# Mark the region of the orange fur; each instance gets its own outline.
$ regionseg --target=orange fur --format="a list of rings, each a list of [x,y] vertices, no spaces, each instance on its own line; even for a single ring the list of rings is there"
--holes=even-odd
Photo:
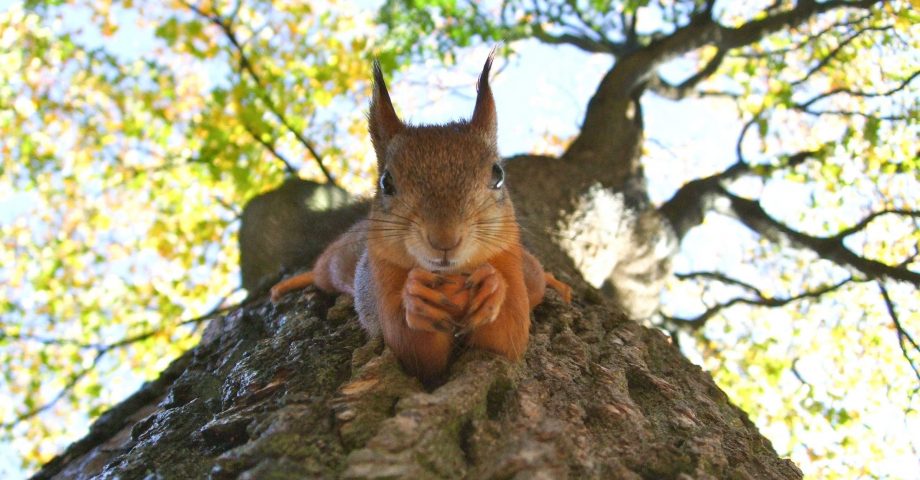
[[[453,335],[448,332],[435,332],[411,329],[406,320],[406,312],[403,302],[403,290],[409,271],[394,265],[386,260],[371,255],[370,259],[371,271],[377,287],[375,293],[378,309],[378,319],[384,340],[407,371],[426,382],[434,381],[446,369],[453,345]]]
[[[521,246],[517,246],[492,258],[489,262],[497,271],[506,288],[503,301],[494,320],[484,324],[473,330],[469,339],[469,344],[474,347],[488,350],[514,360],[520,359],[525,351],[529,337],[530,317],[531,307],[521,262]]]

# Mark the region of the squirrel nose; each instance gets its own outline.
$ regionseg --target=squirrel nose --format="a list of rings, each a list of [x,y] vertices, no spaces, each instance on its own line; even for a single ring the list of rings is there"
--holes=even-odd
[[[457,247],[461,242],[462,236],[455,232],[430,232],[426,235],[429,243],[433,249],[447,252]]]

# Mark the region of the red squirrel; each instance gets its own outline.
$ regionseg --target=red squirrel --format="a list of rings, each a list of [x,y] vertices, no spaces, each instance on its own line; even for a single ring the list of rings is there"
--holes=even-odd
[[[372,335],[380,334],[406,370],[426,383],[436,380],[445,372],[455,346],[464,345],[487,350],[517,361],[522,357],[528,342],[531,310],[542,301],[547,284],[558,291],[567,303],[571,300],[571,288],[544,271],[538,260],[523,247],[497,147],[495,104],[488,80],[493,55],[489,56],[479,77],[477,98],[471,120],[438,125],[411,126],[400,121],[392,104],[379,65],[375,63],[373,94],[368,115],[369,129],[378,164],[379,179],[369,215],[336,240],[319,256],[312,270],[285,280],[272,287],[273,302],[289,291],[313,284],[324,291],[353,294],[361,325]]]

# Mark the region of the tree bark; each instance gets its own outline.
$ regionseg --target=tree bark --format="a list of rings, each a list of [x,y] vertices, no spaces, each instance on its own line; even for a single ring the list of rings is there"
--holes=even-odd
[[[199,346],[182,356],[158,379],[96,421],[89,435],[46,465],[34,478],[374,478],[801,478],[801,472],[789,461],[778,458],[768,441],[700,368],[689,363],[662,333],[638,325],[604,303],[597,292],[579,284],[575,303],[565,306],[553,292],[537,310],[526,358],[518,365],[479,351],[461,352],[443,385],[429,392],[405,373],[378,338],[367,338],[359,325],[349,296],[332,297],[312,290],[291,296],[276,307],[262,299],[212,319]]]

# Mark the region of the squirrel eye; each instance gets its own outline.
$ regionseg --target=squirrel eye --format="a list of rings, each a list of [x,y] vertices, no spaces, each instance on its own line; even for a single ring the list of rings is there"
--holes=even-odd
[[[396,194],[395,186],[393,182],[392,177],[388,170],[384,170],[384,171],[380,178],[379,183],[379,187],[383,194],[388,196]]]
[[[492,166],[492,174],[490,186],[493,189],[499,189],[503,187],[504,181],[504,169],[497,163]]]

